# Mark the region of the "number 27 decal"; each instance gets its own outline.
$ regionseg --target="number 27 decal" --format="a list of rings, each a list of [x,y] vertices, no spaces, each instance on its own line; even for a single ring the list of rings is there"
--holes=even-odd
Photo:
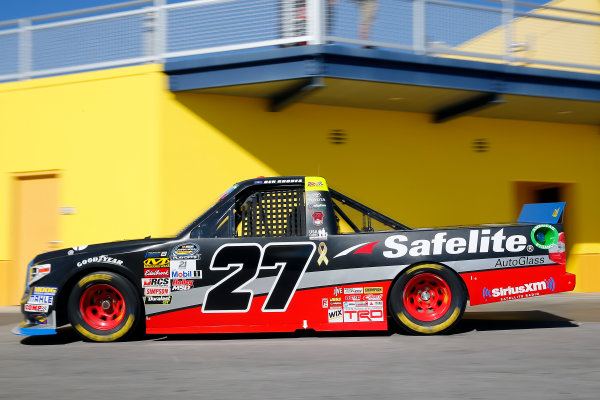
[[[254,293],[251,289],[243,289],[251,282],[255,280],[261,270],[270,269],[279,269],[274,282],[268,293],[262,308],[262,312],[285,312],[315,251],[316,247],[313,242],[286,242],[282,243],[270,243],[263,247],[256,243],[234,244],[226,244],[217,249],[211,261],[210,270],[217,271],[233,271],[206,292],[201,310],[206,313],[220,313],[247,312],[250,308]]]

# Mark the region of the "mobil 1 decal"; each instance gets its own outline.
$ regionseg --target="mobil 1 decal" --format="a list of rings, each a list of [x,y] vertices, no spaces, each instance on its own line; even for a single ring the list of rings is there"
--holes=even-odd
[[[233,244],[226,244],[218,248],[214,254],[209,268],[211,272],[221,271],[227,273],[224,277],[207,290],[203,302],[202,311],[206,313],[243,313],[249,311],[255,293],[246,286],[255,280],[261,271],[271,270],[277,275],[269,291],[262,307],[262,312],[284,312],[290,303],[301,279],[305,272],[315,252],[316,246],[313,242],[286,242],[284,243],[270,243],[264,246],[255,243]]]

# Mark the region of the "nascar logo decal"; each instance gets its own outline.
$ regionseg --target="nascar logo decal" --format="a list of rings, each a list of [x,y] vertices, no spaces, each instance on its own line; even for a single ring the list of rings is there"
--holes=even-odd
[[[171,256],[173,260],[198,259],[199,257],[198,253],[200,249],[196,243],[183,243],[174,248],[172,252],[172,256]]]

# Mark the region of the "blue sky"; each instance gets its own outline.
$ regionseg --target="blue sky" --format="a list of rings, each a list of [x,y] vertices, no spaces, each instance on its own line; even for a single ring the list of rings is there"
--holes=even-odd
[[[53,13],[67,11],[123,2],[122,0],[1,0],[0,13],[0,20],[4,21]]]
[[[0,0],[0,21],[12,20],[16,19],[60,12],[87,8],[124,2],[124,0]],[[542,4],[546,2],[545,0],[529,0],[530,3]],[[486,4],[485,2],[479,2],[476,0],[461,0],[464,2]],[[179,2],[184,0],[169,0],[169,3]]]

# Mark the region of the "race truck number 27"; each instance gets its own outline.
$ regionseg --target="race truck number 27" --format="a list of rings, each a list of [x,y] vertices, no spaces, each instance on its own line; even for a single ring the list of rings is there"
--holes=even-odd
[[[293,242],[291,243],[270,243],[263,247],[258,244],[226,244],[218,248],[213,257],[209,269],[213,271],[232,271],[208,290],[205,295],[201,312],[210,313],[243,313],[249,311],[254,294],[252,290],[243,288],[257,278],[261,270],[274,269],[280,269],[262,307],[262,312],[285,312],[303,276],[316,249],[316,245],[311,242]]]

